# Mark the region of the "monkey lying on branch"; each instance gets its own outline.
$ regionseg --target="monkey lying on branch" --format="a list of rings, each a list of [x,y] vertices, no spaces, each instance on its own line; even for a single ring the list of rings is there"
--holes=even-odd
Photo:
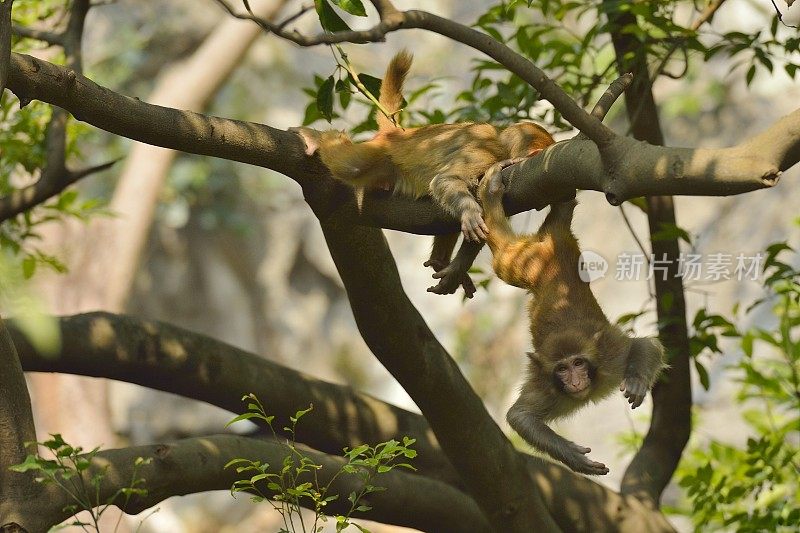
[[[528,443],[578,472],[596,475],[608,474],[608,467],[585,456],[592,450],[565,439],[548,427],[547,422],[570,415],[589,402],[598,402],[619,387],[634,409],[639,406],[665,366],[663,346],[655,339],[629,337],[608,321],[586,282],[580,279],[578,267],[580,252],[577,241],[570,228],[576,200],[554,204],[536,235],[516,235],[506,219],[502,203],[504,188],[500,170],[516,161],[503,161],[490,168],[481,182],[479,191],[488,230],[488,243],[493,255],[493,268],[499,278],[510,284],[528,290],[532,296],[529,305],[530,327],[534,351],[528,354],[528,375],[522,386],[519,397],[507,413],[508,422]]]
[[[412,55],[402,50],[390,61],[381,86],[379,102],[389,116],[378,113],[378,133],[368,141],[354,144],[346,133],[334,130],[321,132],[308,128],[292,128],[304,138],[308,156],[318,152],[322,161],[334,177],[360,189],[382,189],[417,198],[428,194],[451,215],[460,221],[464,238],[476,242],[486,239],[486,229],[481,208],[473,194],[481,177],[494,163],[511,158],[529,157],[555,142],[547,131],[532,122],[521,122],[502,129],[483,123],[436,124],[415,128],[400,128],[392,118],[401,111],[403,82],[411,66]],[[437,273],[449,266],[458,233],[436,236],[430,257],[424,266],[432,266]],[[461,284],[469,298],[476,290],[465,270],[461,275]],[[444,288],[440,293],[453,293],[458,285]]]

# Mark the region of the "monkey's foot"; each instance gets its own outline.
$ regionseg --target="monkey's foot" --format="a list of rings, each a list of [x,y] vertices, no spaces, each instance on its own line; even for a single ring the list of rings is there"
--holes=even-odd
[[[482,213],[479,207],[468,209],[469,210],[464,210],[461,215],[461,230],[465,239],[475,242],[479,242],[485,240],[488,234],[488,228],[483,219]]]
[[[567,450],[563,450],[561,460],[565,464],[574,471],[589,475],[605,475],[609,473],[609,469],[602,463],[594,461],[585,455],[592,451],[590,448],[581,446],[573,442],[568,442]]]
[[[648,384],[644,379],[637,377],[626,377],[620,387],[620,391],[623,391],[625,396],[630,404],[632,409],[634,409],[642,404],[648,390]]]
[[[424,263],[424,267],[432,267],[435,271],[432,277],[439,280],[437,285],[429,287],[426,291],[433,293],[442,295],[455,293],[459,286],[463,287],[466,298],[472,298],[476,291],[476,287],[467,272],[468,266],[466,269],[462,267],[454,261],[446,265],[441,261],[436,259],[430,259]]]
[[[488,192],[494,195],[499,193],[500,195],[504,191],[507,184],[502,179],[501,171],[509,166],[520,163],[529,158],[526,157],[520,157],[516,158],[508,159],[497,162],[487,170],[481,182],[486,184],[484,186],[488,187]]]

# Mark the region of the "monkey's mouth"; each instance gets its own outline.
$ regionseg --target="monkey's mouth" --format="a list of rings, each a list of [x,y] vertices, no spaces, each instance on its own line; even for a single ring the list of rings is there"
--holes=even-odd
[[[578,399],[583,399],[588,395],[589,389],[587,385],[581,385],[577,387],[569,386],[566,387],[566,392],[571,396]]]

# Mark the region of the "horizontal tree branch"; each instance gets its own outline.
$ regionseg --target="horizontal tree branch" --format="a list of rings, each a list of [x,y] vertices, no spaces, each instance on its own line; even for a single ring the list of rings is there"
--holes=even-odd
[[[29,56],[12,53],[8,87],[23,101],[35,98],[63,107],[78,118],[103,129],[135,140],[186,152],[219,157],[269,168],[285,174],[302,185],[308,199],[317,205],[317,213],[323,220],[332,216],[354,223],[423,234],[447,233],[458,229],[458,223],[426,198],[416,200],[385,194],[367,194],[360,209],[352,190],[346,185],[332,179],[317,157],[307,157],[299,135],[264,125],[220,118],[148,104],[113,92],[70,70]],[[550,203],[570,197],[575,188],[604,191],[612,204],[643,195],[731,195],[774,186],[780,173],[800,161],[800,111],[795,111],[760,134],[731,148],[703,149],[657,147],[625,137],[615,137],[602,156],[593,141],[576,139],[560,142],[528,161],[505,170],[511,184],[504,198],[509,214],[542,208]]]
[[[130,514],[137,514],[170,497],[215,490],[227,490],[237,480],[251,477],[252,473],[237,473],[235,468],[224,466],[233,459],[242,458],[270,464],[269,472],[279,473],[284,459],[292,453],[285,443],[269,438],[260,439],[231,435],[218,435],[180,440],[169,444],[158,444],[100,451],[92,460],[92,466],[83,473],[86,487],[91,487],[92,476],[102,474],[98,501],[107,501],[119,490],[130,486],[132,479],[144,479],[137,487],[147,489],[147,496],[133,496],[123,510]],[[464,531],[489,532],[491,528],[473,500],[465,494],[445,483],[399,469],[394,469],[373,479],[373,484],[387,489],[371,494],[361,502],[373,508],[356,516],[380,522],[425,530],[459,533]],[[62,508],[75,502],[66,493],[51,488],[41,492],[39,496],[25,501],[7,502],[7,507],[23,517],[26,529],[31,532],[47,530],[70,516]],[[339,495],[324,508],[328,514],[345,514],[351,507],[346,495],[362,489],[363,484],[357,476],[346,474],[332,478],[346,462],[342,457],[328,455],[306,447],[299,447],[301,453],[323,467],[314,474],[322,487],[332,480],[330,495]],[[151,461],[134,469],[135,460],[140,457]],[[310,473],[299,477],[299,482],[314,481]],[[256,486],[266,494],[271,492],[261,485]],[[305,505],[314,506],[310,501],[304,501]]]
[[[162,323],[101,312],[59,318],[62,346],[57,354],[48,357],[37,352],[13,322],[6,323],[25,371],[59,372],[120,380],[200,400],[234,412],[241,411],[243,394],[253,392],[260,398],[270,413],[284,419],[313,402],[315,409],[304,420],[301,432],[302,442],[331,454],[338,454],[343,447],[367,443],[373,444],[406,435],[418,439],[414,447],[420,453],[413,463],[421,474],[459,488],[462,483],[434,437],[427,422],[421,415],[398,408],[344,386],[327,383],[294,371],[205,336]],[[550,511],[560,523],[575,524],[574,530],[613,531],[667,531],[662,514],[631,497],[624,497],[582,476],[576,475],[560,465],[524,455],[530,474],[541,491]]]
[[[235,413],[243,410],[242,395],[255,393],[271,414],[288,415],[313,403],[315,408],[307,418],[309,424],[303,428],[303,442],[326,453],[340,454],[343,448],[368,443],[372,444],[407,435],[416,439],[419,456],[416,466],[422,471],[451,483],[458,483],[458,477],[442,453],[425,420],[418,415],[357,392],[349,387],[319,380],[208,337],[163,323],[103,312],[96,312],[58,318],[63,346],[55,356],[44,356],[38,353],[23,334],[11,323],[9,328],[25,371],[59,372],[119,380],[203,401]]]

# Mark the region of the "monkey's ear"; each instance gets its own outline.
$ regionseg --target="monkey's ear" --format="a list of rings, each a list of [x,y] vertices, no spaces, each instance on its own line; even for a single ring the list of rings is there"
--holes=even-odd
[[[305,151],[306,155],[311,156],[320,148],[321,135],[319,132],[310,128],[302,127],[290,127],[288,130],[300,136],[306,147]]]
[[[542,371],[544,368],[543,362],[540,357],[539,358],[535,352],[526,352],[527,357],[529,362],[530,369],[534,369],[537,371]]]

